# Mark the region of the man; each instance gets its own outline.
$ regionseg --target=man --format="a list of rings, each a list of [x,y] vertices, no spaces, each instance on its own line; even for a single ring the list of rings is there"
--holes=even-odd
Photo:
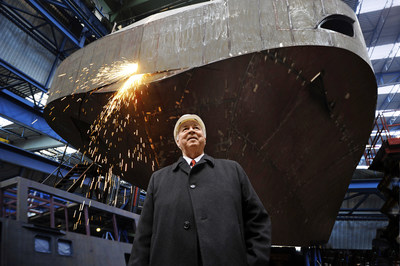
[[[205,265],[203,266],[267,265],[269,260],[270,246],[270,218],[252,187],[245,172],[239,164],[233,161],[213,158],[203,153],[206,142],[206,128],[201,118],[196,115],[186,114],[177,121],[174,131],[174,138],[177,145],[181,150],[183,156],[175,163],[157,171],[151,177],[144,206],[136,233],[129,265],[182,265],[186,266]]]

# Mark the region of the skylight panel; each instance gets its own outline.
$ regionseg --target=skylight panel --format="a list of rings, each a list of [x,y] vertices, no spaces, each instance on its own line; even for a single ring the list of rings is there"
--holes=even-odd
[[[400,137],[400,130],[396,130],[392,127],[390,128],[389,126],[389,133],[391,137]],[[373,130],[370,134],[371,139],[372,138],[376,136],[378,131],[377,130]],[[384,132],[380,132],[380,134],[385,140],[387,136],[387,135],[386,131],[382,131]],[[370,147],[369,143],[368,145],[365,146]]]
[[[395,125],[397,126],[399,124],[394,122],[399,118],[400,114],[400,110],[398,109],[392,109],[390,110],[380,111],[376,111],[375,113],[375,117],[377,117],[380,113],[384,118],[385,120],[390,132],[393,130],[389,129]],[[390,134],[392,134],[391,132]]]
[[[42,155],[45,155],[50,157],[54,157],[55,155],[49,151],[45,149],[42,150],[41,149],[38,153]]]
[[[368,52],[369,54],[370,60],[376,60],[388,58],[399,57],[400,55],[400,43],[398,42],[399,43],[394,43],[377,46],[368,48]]]
[[[71,154],[79,152],[75,149],[71,147],[67,147],[66,154]],[[60,147],[54,148],[56,150],[61,153],[64,153],[65,150],[65,146]]]
[[[385,118],[398,117],[400,114],[400,110],[389,110],[387,111],[383,111],[385,112],[380,111],[376,111],[375,114],[376,118],[379,114],[382,114]]]
[[[391,7],[398,6],[400,6],[400,0],[360,0],[358,4],[356,14],[358,14],[376,11]]]
[[[2,128],[7,126],[13,124],[13,122],[6,119],[2,117],[0,117],[0,127]]]
[[[378,95],[390,94],[394,94],[399,92],[400,88],[400,84],[396,84],[394,85],[390,85],[386,86],[378,87]]]
[[[389,132],[387,133],[385,132],[380,134],[384,140],[390,136],[390,138],[399,138],[400,136],[400,131],[398,130],[394,130],[393,127],[391,128],[389,128]],[[379,144],[375,144],[374,147],[379,149],[381,145]],[[372,138],[376,136],[376,132],[375,134],[371,133],[370,137]],[[366,145],[367,147],[371,145]]]
[[[400,136],[400,131],[398,130],[390,130],[390,132],[389,132],[391,137],[394,138],[399,138]]]
[[[32,99],[32,96],[26,97],[25,99],[33,103],[36,102],[37,105],[45,106],[47,102],[48,96],[49,95],[43,92],[39,92],[35,94],[34,94]]]

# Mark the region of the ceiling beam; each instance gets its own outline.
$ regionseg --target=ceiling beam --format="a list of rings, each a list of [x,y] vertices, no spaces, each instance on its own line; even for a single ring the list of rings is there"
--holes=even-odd
[[[48,136],[60,141],[65,142],[59,135],[52,130],[43,117],[43,113],[39,111],[27,106],[7,95],[3,93],[0,93],[0,114],[6,118],[12,121],[22,125],[32,130]]]
[[[29,138],[28,140],[21,143],[14,144],[14,146],[18,147],[25,150],[32,151],[32,152],[45,149],[54,148],[65,146],[65,144],[50,137],[42,135],[42,136],[37,137],[33,138]]]
[[[350,184],[348,188],[348,192],[378,192],[378,185],[380,181],[380,179],[367,179],[355,180],[353,179]]]
[[[109,31],[84,3],[82,0],[62,0],[65,4],[81,21],[89,31],[91,34],[95,35],[96,39],[100,38],[110,33]]]
[[[0,142],[0,161],[1,161],[28,168],[44,173],[49,174],[53,173],[59,165],[59,163],[50,159],[44,157],[33,153],[2,142]],[[63,166],[61,170],[62,174],[65,175],[71,167],[67,166]]]
[[[400,82],[400,71],[396,71],[392,72],[381,72],[375,73],[376,80],[379,87],[389,85],[395,85],[395,84]]]
[[[82,48],[84,44],[84,40],[82,41],[83,36],[79,39],[74,36],[70,31],[55,18],[37,1],[35,0],[27,0],[30,4],[33,7],[42,15],[53,25],[61,32],[66,36],[67,36],[69,40],[79,47]]]
[[[55,55],[61,52],[58,48],[56,40],[53,40],[41,32],[38,27],[35,26],[28,20],[24,16],[28,15],[33,17],[37,17],[36,15],[28,12],[10,4],[0,1],[0,12],[15,25],[29,36],[48,50]],[[45,19],[38,17],[36,20],[41,19]],[[50,27],[54,27],[50,24],[49,25]]]
[[[0,66],[6,69],[19,77],[23,80],[39,89],[44,92],[48,92],[48,88],[46,88],[41,84],[30,77],[18,69],[11,65],[7,62],[0,58]]]

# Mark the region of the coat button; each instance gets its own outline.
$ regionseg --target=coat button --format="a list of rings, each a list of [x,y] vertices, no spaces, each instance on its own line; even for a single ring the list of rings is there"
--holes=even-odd
[[[188,230],[190,227],[190,222],[189,221],[185,221],[184,224],[183,228],[186,230]]]
[[[195,184],[191,184],[190,187],[190,188],[194,189],[196,186]]]

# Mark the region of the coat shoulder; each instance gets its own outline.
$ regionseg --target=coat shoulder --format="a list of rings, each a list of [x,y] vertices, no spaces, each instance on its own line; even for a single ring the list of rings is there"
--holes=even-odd
[[[152,178],[153,178],[157,179],[167,175],[167,173],[169,173],[173,171],[173,165],[169,165],[169,166],[164,167],[156,171],[152,174]]]
[[[235,161],[227,159],[214,159],[214,161],[216,165],[229,166],[236,167],[240,167],[239,163]]]

